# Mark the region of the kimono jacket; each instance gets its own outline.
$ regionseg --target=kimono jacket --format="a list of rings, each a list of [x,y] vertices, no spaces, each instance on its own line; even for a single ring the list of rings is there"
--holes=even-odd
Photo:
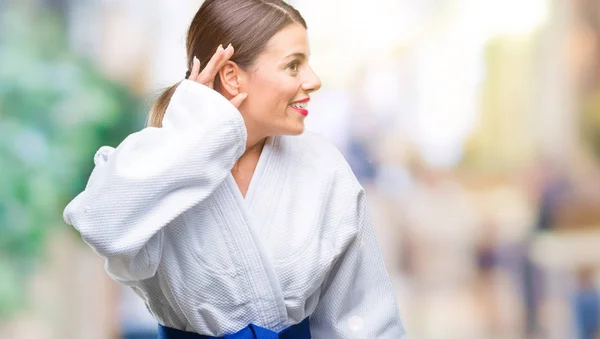
[[[354,338],[406,338],[390,281],[384,265],[365,203],[365,193],[341,153],[329,142],[317,134],[306,132],[298,136],[272,136],[266,141],[245,197],[241,193],[231,173],[234,163],[245,151],[247,133],[241,113],[224,97],[209,87],[185,79],[175,91],[165,114],[162,128],[149,127],[128,136],[117,148],[102,146],[94,157],[95,165],[84,191],[77,195],[64,210],[64,221],[77,229],[86,243],[105,259],[105,269],[114,280],[130,287],[141,297],[156,320],[165,326],[206,335],[219,336],[235,332],[251,323],[278,332],[309,317],[312,336],[317,339]]]

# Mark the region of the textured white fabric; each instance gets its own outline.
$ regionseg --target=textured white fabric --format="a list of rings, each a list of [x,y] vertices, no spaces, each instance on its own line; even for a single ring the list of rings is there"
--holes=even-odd
[[[364,191],[339,151],[322,137],[308,131],[299,136],[270,137],[265,144],[245,198],[241,194],[230,172],[236,159],[244,152],[247,134],[242,116],[223,96],[205,86],[186,80],[176,90],[163,121],[163,128],[146,128],[129,136],[115,149],[108,147],[101,148],[94,159],[96,164],[85,189],[64,210],[64,219],[81,233],[83,239],[100,255],[106,259],[106,270],[112,278],[132,288],[145,302],[157,321],[167,326],[208,335],[219,336],[237,331],[252,323],[278,332],[310,316],[312,336],[318,339],[353,338],[405,338],[393,291],[379,251],[364,199]]]

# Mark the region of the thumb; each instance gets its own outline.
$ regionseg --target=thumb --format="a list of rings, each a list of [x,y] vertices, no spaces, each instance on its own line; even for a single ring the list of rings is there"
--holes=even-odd
[[[246,99],[247,95],[247,93],[240,93],[229,101],[237,108],[239,108],[239,107],[244,100]]]

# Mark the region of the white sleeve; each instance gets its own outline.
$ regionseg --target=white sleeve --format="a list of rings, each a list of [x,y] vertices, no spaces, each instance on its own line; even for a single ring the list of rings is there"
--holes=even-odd
[[[322,296],[314,313],[310,316],[311,332],[315,339],[340,339],[345,338],[368,339],[406,339],[406,334],[399,313],[394,292],[382,258],[373,227],[366,208],[364,190],[361,190],[355,203],[357,210],[343,217],[343,223],[358,223],[358,234],[338,259],[324,282]]]
[[[207,198],[224,181],[237,159],[244,153],[247,133],[241,113],[224,97],[209,87],[185,79],[174,92],[165,115],[162,128],[149,127],[130,135],[115,149],[104,147],[99,150],[95,158],[96,164],[85,190],[67,205],[63,214],[65,222],[75,227],[84,239],[97,253],[105,258],[107,272],[118,281],[131,281],[149,278],[155,274],[160,258],[162,243],[162,228],[191,207]]]

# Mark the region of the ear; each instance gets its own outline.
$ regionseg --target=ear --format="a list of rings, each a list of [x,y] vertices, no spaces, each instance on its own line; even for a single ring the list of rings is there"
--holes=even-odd
[[[240,73],[242,72],[238,65],[231,61],[227,61],[227,62],[220,70],[218,74],[220,82],[222,94],[229,99],[235,97],[240,93],[241,79],[243,75]]]

